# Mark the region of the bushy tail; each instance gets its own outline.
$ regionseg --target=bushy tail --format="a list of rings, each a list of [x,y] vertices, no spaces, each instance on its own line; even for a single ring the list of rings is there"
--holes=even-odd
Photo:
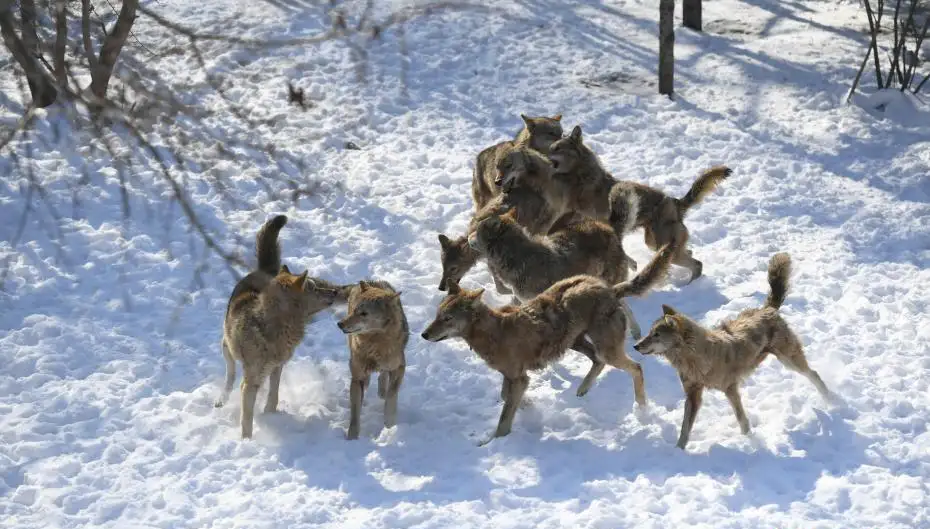
[[[678,250],[678,241],[674,240],[661,248],[647,265],[635,276],[631,280],[615,285],[613,288],[618,297],[641,296],[653,288],[656,283],[666,275],[671,263],[671,261]]]
[[[281,264],[280,247],[278,243],[278,236],[280,231],[288,221],[286,215],[278,215],[266,222],[258,232],[256,238],[256,252],[259,270],[272,275],[276,275],[279,271]]]
[[[783,252],[775,254],[770,260],[768,267],[768,280],[770,287],[770,293],[765,302],[765,306],[777,309],[782,305],[787,295],[789,278],[791,271],[791,260],[789,254]]]
[[[639,200],[635,190],[618,182],[611,189],[609,195],[609,203],[610,209],[609,224],[617,235],[622,238],[626,233],[631,232],[635,225],[639,210]]]
[[[685,196],[678,201],[678,205],[679,211],[682,216],[693,206],[699,202],[707,195],[715,189],[718,184],[731,175],[732,170],[725,166],[716,166],[705,171],[697,178]]]

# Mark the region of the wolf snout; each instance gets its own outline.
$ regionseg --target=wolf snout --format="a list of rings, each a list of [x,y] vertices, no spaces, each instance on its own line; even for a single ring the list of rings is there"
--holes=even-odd
[[[426,340],[430,339],[429,338],[428,335],[429,334],[425,331],[421,333],[421,337]]]
[[[498,172],[495,178],[494,183],[496,186],[501,187],[504,181],[504,177],[502,173]]]
[[[445,279],[442,279],[439,284],[438,289],[440,291],[444,292],[447,290],[446,281]]]
[[[477,237],[476,233],[471,233],[468,237],[467,242],[468,246],[474,250],[478,250],[478,246]]]

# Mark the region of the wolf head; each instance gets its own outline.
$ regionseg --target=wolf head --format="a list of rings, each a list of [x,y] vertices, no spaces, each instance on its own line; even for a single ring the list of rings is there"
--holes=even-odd
[[[548,156],[550,162],[555,172],[560,174],[572,172],[582,163],[588,151],[583,142],[582,131],[579,126],[575,126],[567,137],[561,139],[552,144],[549,149]]]
[[[644,355],[664,355],[680,349],[686,345],[684,333],[686,322],[683,316],[667,305],[663,305],[663,316],[654,322],[648,334],[634,345],[634,349]]]
[[[482,305],[481,299],[484,289],[480,289],[472,291],[461,289],[456,282],[450,282],[448,286],[449,292],[439,305],[435,319],[427,327],[421,335],[426,340],[433,342],[438,342],[449,338],[460,337],[464,335],[470,325],[475,319],[476,309]]]
[[[348,300],[348,315],[337,323],[338,327],[346,334],[365,333],[384,329],[397,320],[397,314],[402,310],[399,297],[401,293],[371,285],[367,281],[362,281],[350,292]]]
[[[532,117],[522,114],[520,116],[524,123],[524,128],[518,136],[518,142],[525,143],[531,148],[543,153],[547,152],[551,144],[562,137],[563,131],[561,124],[561,113],[551,117],[544,116]]]
[[[337,300],[337,290],[319,285],[312,279],[308,277],[308,270],[298,275],[292,274],[286,265],[282,265],[273,281],[277,288],[278,299],[283,300],[295,310],[301,310],[307,314],[312,315],[331,306]]]
[[[441,258],[443,273],[438,287],[440,291],[446,291],[448,283],[458,283],[462,278],[475,264],[479,257],[478,253],[468,246],[467,238],[463,236],[453,240],[440,233],[438,237],[442,249]]]
[[[516,222],[517,214],[517,207],[511,207],[507,212],[501,215],[490,216],[482,220],[476,225],[474,230],[468,236],[468,245],[474,251],[481,254],[488,254],[489,246],[512,230],[519,227]]]
[[[509,150],[498,159],[496,167],[497,173],[494,183],[506,193],[510,191],[519,184],[534,189],[538,189],[545,183],[541,181],[550,177],[551,165],[546,157],[527,147],[518,147]]]

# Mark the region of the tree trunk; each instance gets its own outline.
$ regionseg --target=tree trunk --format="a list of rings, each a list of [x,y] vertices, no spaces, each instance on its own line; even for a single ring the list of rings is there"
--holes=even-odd
[[[683,25],[688,28],[698,31],[702,31],[702,0],[683,0],[683,9],[682,13],[683,21]]]
[[[91,91],[97,98],[105,99],[107,88],[120,52],[128,37],[136,16],[139,0],[124,0],[116,24],[111,32],[104,40],[97,63],[93,68],[92,75]]]
[[[66,1],[64,0],[56,0],[55,4],[56,14],[56,39],[54,49],[53,63],[55,71],[55,77],[60,87],[67,85],[67,74],[65,62],[68,35]]]
[[[46,75],[34,54],[16,34],[16,24],[10,9],[0,10],[0,30],[5,45],[15,60],[25,72],[33,101],[34,105],[39,108],[44,108],[54,104],[58,94],[54,85]],[[36,33],[33,25],[32,34]],[[21,6],[27,3],[23,2]]]
[[[659,93],[671,97],[674,90],[674,0],[659,0],[659,7],[660,14],[659,21]]]
[[[95,71],[97,62],[93,49],[91,37],[90,14],[90,0],[82,0],[82,16],[81,20],[82,34],[82,40],[85,53],[88,63],[88,67],[91,71]]]

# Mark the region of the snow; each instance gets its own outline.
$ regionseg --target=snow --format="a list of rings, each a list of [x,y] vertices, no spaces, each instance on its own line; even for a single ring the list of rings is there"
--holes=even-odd
[[[217,43],[204,46],[208,65],[224,75],[230,94],[270,119],[266,133],[309,163],[312,178],[328,184],[320,194],[294,202],[270,201],[252,179],[272,166],[243,172],[219,162],[186,175],[194,181],[225,173],[243,204],[233,208],[202,184],[190,197],[207,223],[225,228],[224,248],[246,239],[274,212],[291,217],[281,236],[285,263],[333,281],[385,279],[401,290],[412,333],[396,428],[383,430],[380,402],[365,400],[360,441],[343,440],[349,417],[347,346],[331,312],[319,317],[283,374],[280,414],[257,414],[254,440],[238,440],[238,390],[225,409],[211,406],[224,374],[218,339],[232,279],[218,263],[192,284],[204,248],[190,244],[184,223],[144,213],[165,210],[169,194],[135,200],[132,220],[122,221],[117,177],[102,159],[79,212],[64,221],[65,263],[38,221],[27,223],[19,246],[10,247],[21,215],[23,175],[15,172],[0,187],[0,262],[10,263],[0,301],[0,509],[6,527],[418,527],[930,527],[930,243],[930,112],[922,100],[867,91],[846,106],[845,96],[865,48],[864,17],[855,2],[750,0],[705,1],[705,34],[676,29],[676,100],[653,96],[657,10],[650,0],[558,2],[496,2],[498,12],[450,12],[411,22],[372,45],[364,69],[344,43],[253,52]],[[629,352],[644,367],[650,410],[637,416],[629,376],[608,368],[585,399],[573,394],[588,361],[575,353],[532,377],[525,407],[518,412],[511,436],[477,447],[497,422],[500,380],[459,339],[432,345],[419,337],[441,298],[438,232],[461,234],[472,210],[469,188],[474,155],[518,129],[518,114],[564,114],[567,126],[581,124],[589,143],[616,177],[642,181],[681,196],[702,168],[725,162],[735,174],[688,216],[695,256],[703,261],[705,277],[686,287],[687,271],[676,268],[655,293],[630,303],[641,324],[648,325],[666,303],[708,325],[760,304],[766,295],[765,262],[776,251],[790,251],[796,267],[783,313],[805,344],[809,361],[844,403],[828,407],[806,380],[769,360],[746,382],[742,396],[755,431],[743,437],[723,395],[707,393],[686,454],[674,448],[684,402],[677,376],[665,362]],[[326,25],[321,8],[295,1],[162,0],[151,7],[193,28],[259,38],[311,35]],[[81,156],[37,152],[36,174],[51,185],[60,211],[70,212],[71,192],[55,182],[77,177],[67,158]],[[169,54],[155,61],[166,76],[196,82],[199,75],[184,58]],[[282,89],[286,78],[305,88],[316,106],[303,114],[289,109]],[[137,37],[156,50],[177,45],[165,31],[141,17]],[[5,114],[19,104],[14,78],[0,73]],[[624,244],[641,265],[651,256],[637,231]],[[467,287],[492,285],[481,264],[464,280]],[[36,117],[40,134],[53,127],[53,110]],[[363,150],[343,150],[349,140]]]

